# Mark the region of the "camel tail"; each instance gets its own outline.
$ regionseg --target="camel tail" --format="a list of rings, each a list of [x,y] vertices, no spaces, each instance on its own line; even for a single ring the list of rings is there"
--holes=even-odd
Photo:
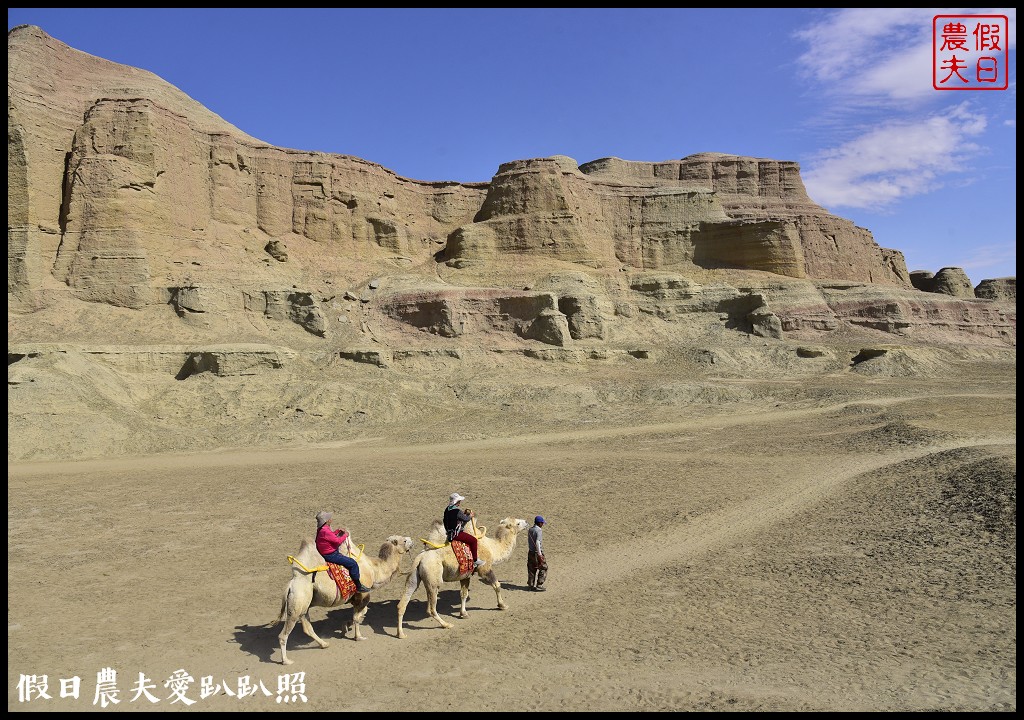
[[[420,553],[416,558],[411,569],[407,572],[401,573],[406,580],[406,588],[404,594],[407,602],[418,588],[420,583],[419,573],[423,558],[426,553]]]
[[[288,602],[292,591],[292,587],[290,582],[282,599],[281,608],[277,617],[264,625],[265,627],[269,627],[285,621],[287,617]]]

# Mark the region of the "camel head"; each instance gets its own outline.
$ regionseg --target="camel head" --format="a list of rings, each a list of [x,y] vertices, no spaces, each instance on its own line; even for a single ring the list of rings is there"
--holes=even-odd
[[[393,553],[402,554],[409,552],[413,546],[412,537],[393,535],[387,538],[380,549],[379,558],[385,560],[391,557]]]
[[[511,517],[507,517],[499,523],[499,529],[498,534],[503,534],[507,532],[512,532],[514,535],[527,529],[530,525],[525,520]]]
[[[386,542],[394,546],[399,553],[407,553],[413,548],[413,542],[412,537],[393,535],[387,538]]]

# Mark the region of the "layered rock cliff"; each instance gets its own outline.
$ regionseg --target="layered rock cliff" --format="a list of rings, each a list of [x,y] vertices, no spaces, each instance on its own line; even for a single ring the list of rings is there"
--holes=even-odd
[[[973,293],[955,269],[911,277],[899,252],[878,247],[870,233],[809,200],[796,163],[707,152],[666,162],[633,162],[610,157],[582,164],[562,155],[503,163],[489,183],[414,181],[360,158],[274,147],[249,136],[152,74],[78,52],[34,27],[22,26],[8,35],[8,461],[335,441],[377,436],[389,426],[441,423],[446,434],[470,417],[496,416],[521,428],[533,427],[538,403],[552,404],[581,423],[604,419],[673,417],[683,408],[750,398],[749,380],[793,393],[801,377],[955,374],[975,359],[1013,367],[1016,334],[1015,277],[982,282]]]
[[[489,184],[413,181],[359,158],[273,147],[250,137],[152,74],[78,52],[34,27],[22,26],[9,32],[8,304],[17,312],[41,311],[58,303],[83,303],[75,311],[95,317],[114,308],[133,310],[124,320],[141,342],[258,341],[283,324],[334,344],[468,338],[476,331],[531,344],[609,343],[643,334],[637,319],[649,314],[674,327],[718,322],[738,332],[782,340],[787,334],[865,326],[900,335],[935,328],[1014,343],[1015,308],[1005,307],[1006,292],[990,292],[983,301],[957,289],[945,300],[915,290],[900,252],[878,247],[870,233],[809,200],[796,163],[707,152],[666,162],[632,162],[609,157],[580,165],[565,155],[504,163]],[[9,341],[35,341],[44,323],[10,322]]]

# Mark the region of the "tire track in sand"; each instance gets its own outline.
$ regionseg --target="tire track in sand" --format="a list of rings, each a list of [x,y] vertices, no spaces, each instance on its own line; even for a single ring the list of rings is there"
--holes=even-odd
[[[543,599],[572,600],[603,584],[620,584],[623,577],[646,572],[669,563],[678,563],[730,545],[771,525],[791,518],[800,512],[823,502],[855,478],[910,460],[919,460],[944,451],[978,447],[1015,444],[1015,438],[992,438],[984,441],[944,443],[911,450],[866,456],[851,460],[844,472],[828,474],[806,473],[777,489],[720,511],[700,515],[687,521],[685,525],[666,532],[647,533],[640,539],[623,542],[610,552],[604,547],[582,554],[576,554],[559,563],[558,574],[573,581],[551,586]],[[526,599],[533,601],[542,599],[531,595]]]

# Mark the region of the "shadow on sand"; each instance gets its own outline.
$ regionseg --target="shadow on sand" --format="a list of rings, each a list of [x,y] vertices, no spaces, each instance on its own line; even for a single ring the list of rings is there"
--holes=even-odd
[[[284,624],[276,619],[269,624],[236,626],[231,641],[238,644],[241,651],[258,658],[261,662],[280,663],[279,636]],[[396,637],[397,599],[378,602],[371,600],[367,615],[360,627],[363,637],[378,636]],[[319,638],[333,642],[351,641],[352,607],[346,606],[328,610],[324,619],[316,620],[311,617],[311,624]],[[408,605],[404,620],[407,629],[442,629],[428,616],[425,594],[421,589]],[[455,615],[460,605],[458,586],[448,586],[439,593],[438,609],[442,616]],[[309,648],[320,650],[319,646],[303,632],[301,623],[297,623],[290,634],[288,644],[289,654]],[[490,605],[479,607],[471,605],[474,594],[478,599],[493,598],[493,590],[488,587],[474,588],[466,602],[472,612],[498,610],[492,599]],[[502,589],[511,591],[526,590],[525,586],[502,582]],[[323,608],[312,608],[311,612],[314,617]]]

